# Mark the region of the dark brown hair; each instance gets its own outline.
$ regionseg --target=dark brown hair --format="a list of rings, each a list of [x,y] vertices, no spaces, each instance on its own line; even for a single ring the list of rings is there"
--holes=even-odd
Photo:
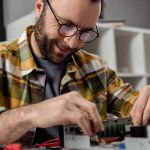
[[[104,0],[101,0],[101,9],[103,9],[104,4]]]
[[[104,4],[104,0],[91,0],[92,3],[97,2],[101,2],[101,9],[103,9]]]
[[[104,0],[90,0],[92,3],[97,2],[101,2],[101,11],[103,8],[104,4]],[[43,0],[44,6],[48,5],[47,4],[45,1],[47,0]]]

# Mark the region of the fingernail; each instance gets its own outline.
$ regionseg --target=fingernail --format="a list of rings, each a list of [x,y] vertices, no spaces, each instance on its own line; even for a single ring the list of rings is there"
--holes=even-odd
[[[98,144],[99,140],[99,139],[97,135],[95,133],[91,138],[91,139],[93,142],[97,142]]]
[[[148,123],[148,121],[144,121],[143,124],[143,125],[147,125]]]
[[[135,123],[134,126],[140,126],[140,124]]]

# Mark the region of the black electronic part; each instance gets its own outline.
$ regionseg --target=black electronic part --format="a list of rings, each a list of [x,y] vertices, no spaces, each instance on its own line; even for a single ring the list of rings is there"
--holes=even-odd
[[[147,137],[147,131],[146,126],[134,126],[130,128],[131,137]]]
[[[74,132],[75,130],[75,128],[74,127],[70,127],[70,132]]]
[[[120,131],[119,134],[119,141],[123,141],[125,137],[125,132],[124,131]]]
[[[59,126],[59,133],[60,143],[60,147],[63,148],[64,146],[65,141],[64,137],[65,133],[64,130],[64,126],[60,125]]]

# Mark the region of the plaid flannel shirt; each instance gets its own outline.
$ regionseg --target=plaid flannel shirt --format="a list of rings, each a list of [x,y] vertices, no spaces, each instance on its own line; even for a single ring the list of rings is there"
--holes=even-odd
[[[111,113],[120,117],[124,117],[128,116],[131,109],[139,93],[132,89],[131,85],[127,83],[125,85],[120,78],[118,78],[115,72],[106,66],[100,57],[96,55],[87,52],[83,50],[80,50],[72,56],[70,61],[67,65],[65,74],[61,80],[60,89],[60,94],[66,93],[72,91],[76,91],[80,93],[84,98],[95,103],[98,109],[100,115],[103,119],[107,119],[107,113]],[[20,38],[8,44],[1,44],[0,47],[0,111],[3,111],[7,109],[10,109],[21,106],[40,102],[42,100],[44,89],[46,76],[44,70],[37,67],[33,58],[30,48],[29,42],[29,38],[34,28],[33,26],[29,26],[23,33]],[[31,130],[19,140],[26,145],[31,145],[34,135],[35,130]]]

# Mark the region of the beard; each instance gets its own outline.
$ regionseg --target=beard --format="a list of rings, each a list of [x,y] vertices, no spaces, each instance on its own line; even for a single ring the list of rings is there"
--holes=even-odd
[[[45,31],[45,10],[43,10],[43,11],[35,26],[34,33],[36,42],[39,49],[44,58],[45,59],[49,61],[54,64],[59,64],[63,63],[71,57],[73,53],[77,52],[80,49],[78,48],[73,48],[75,49],[70,48],[67,46],[59,42],[58,40],[54,39],[49,39]],[[54,45],[58,44],[59,43],[63,49],[65,49],[69,52],[65,57],[62,53],[56,54],[54,50]]]

